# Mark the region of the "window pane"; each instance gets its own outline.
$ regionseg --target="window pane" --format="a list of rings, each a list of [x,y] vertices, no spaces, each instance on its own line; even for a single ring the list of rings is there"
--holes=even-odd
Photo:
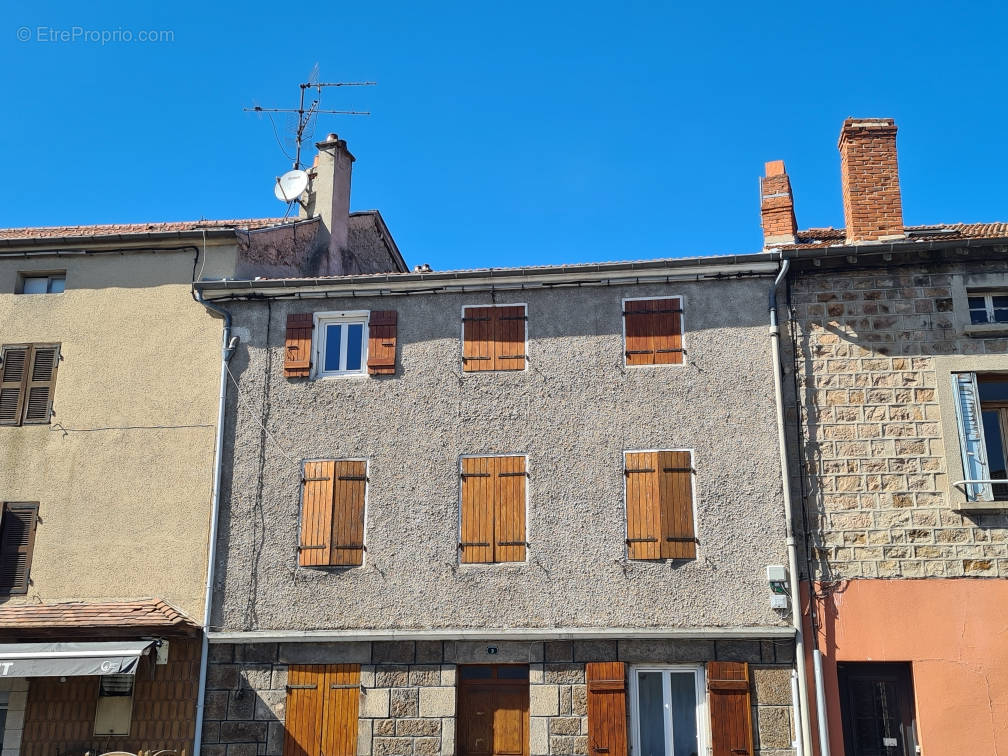
[[[348,324],[346,368],[347,371],[360,371],[362,363],[363,324]]]
[[[488,679],[493,677],[493,668],[489,666],[475,665],[465,665],[459,667],[460,675],[461,679]]]
[[[974,310],[970,309],[970,316],[971,324],[983,324],[988,322],[988,318],[986,309],[980,310]]]
[[[323,370],[327,372],[340,370],[340,362],[341,340],[343,324],[331,324],[326,326],[325,347],[325,351],[323,363]]]
[[[1008,471],[1006,471],[1004,440],[1001,433],[1000,418],[1000,410],[983,410],[982,417],[990,475],[990,479],[999,480],[1008,478]],[[994,499],[1001,500],[1008,499],[1008,484],[1000,485],[996,484],[992,486]]]
[[[498,679],[517,679],[524,680],[529,679],[529,668],[526,666],[502,666],[498,668]]]
[[[58,277],[52,277],[49,281],[49,293],[62,293],[65,288],[65,277],[62,276]]]
[[[994,322],[999,323],[1008,323],[1008,308],[995,308],[994,313]]]
[[[1008,401],[1008,380],[994,380],[983,377],[978,378],[978,389],[981,402],[994,401]]]
[[[985,309],[985,298],[982,296],[968,296],[968,307],[971,309]]]
[[[695,677],[692,673],[670,673],[671,683],[671,691],[670,700],[673,736],[673,756],[697,756],[699,748],[697,732],[696,711],[697,707]]]
[[[24,280],[23,293],[28,294],[47,293],[48,279],[45,277],[26,277]]]
[[[1008,296],[997,295],[992,297],[993,305],[996,308],[1008,308]]]
[[[639,672],[638,677],[638,701],[641,756],[665,756],[665,730],[664,709],[661,672]]]

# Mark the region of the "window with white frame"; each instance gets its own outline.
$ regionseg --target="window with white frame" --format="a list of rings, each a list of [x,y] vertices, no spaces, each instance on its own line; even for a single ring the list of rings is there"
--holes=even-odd
[[[695,666],[667,666],[642,666],[633,668],[631,675],[631,709],[634,752],[635,756],[695,756],[706,752],[705,733],[703,726],[704,696],[703,669]]]
[[[368,338],[368,312],[342,312],[340,313],[324,313],[316,315],[316,355],[317,377],[360,375],[366,374]]]
[[[968,292],[967,297],[971,324],[975,325],[988,324],[1008,324],[1008,290],[999,292]]]
[[[1008,501],[1008,483],[1003,484],[996,482],[1008,479],[1008,373],[969,373],[956,373],[952,376],[956,402],[956,410],[965,478],[961,484],[969,501]]]
[[[26,294],[61,293],[65,290],[65,272],[48,274],[23,274],[19,293]]]

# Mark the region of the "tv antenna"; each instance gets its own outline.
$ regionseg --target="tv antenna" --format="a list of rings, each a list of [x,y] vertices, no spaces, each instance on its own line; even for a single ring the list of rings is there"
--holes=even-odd
[[[320,114],[332,114],[362,116],[371,115],[370,111],[340,110],[320,109],[319,105],[323,88],[359,86],[374,86],[377,82],[369,81],[341,82],[317,82],[318,68],[316,64],[307,82],[299,83],[300,95],[299,106],[295,108],[262,107],[258,105],[243,108],[243,112],[267,113],[284,113],[297,115],[297,124],[295,128],[295,155],[293,161],[293,171],[301,170],[301,150],[304,134],[313,120]],[[306,106],[306,93],[310,90],[316,90],[316,97]]]

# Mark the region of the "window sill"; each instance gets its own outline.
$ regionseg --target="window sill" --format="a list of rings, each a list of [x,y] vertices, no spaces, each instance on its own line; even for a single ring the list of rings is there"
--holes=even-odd
[[[994,501],[965,501],[954,505],[953,510],[957,512],[988,513],[1004,512],[1008,510],[1008,500],[996,500]]]
[[[314,381],[327,380],[356,379],[368,378],[369,374],[365,372],[351,372],[349,373],[335,373],[315,375],[310,379]]]
[[[972,338],[991,338],[1008,336],[1008,324],[1004,323],[987,323],[983,324],[972,324],[965,326],[964,331],[965,335]]]

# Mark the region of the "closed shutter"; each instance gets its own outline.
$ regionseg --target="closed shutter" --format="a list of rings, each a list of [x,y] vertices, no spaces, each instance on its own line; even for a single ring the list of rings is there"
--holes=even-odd
[[[287,315],[284,370],[285,378],[310,377],[313,322],[313,315],[309,313],[292,313]]]
[[[329,564],[333,566],[354,566],[363,564],[364,544],[364,526],[366,482],[366,461],[338,461],[335,465],[336,478],[334,488],[334,497],[332,510],[331,549]]]
[[[0,425],[18,425],[21,421],[24,390],[28,372],[27,368],[30,350],[30,346],[4,346],[2,353],[2,364],[0,364],[0,417]]]
[[[586,663],[588,731],[588,756],[627,756],[627,727],[625,665],[621,662]]]
[[[360,664],[328,665],[324,676],[322,693],[323,701],[322,711],[323,717],[321,732],[321,753],[325,756],[356,756],[360,691]]]
[[[4,503],[0,528],[0,593],[9,594],[22,594],[27,593],[31,560],[33,551],[38,511],[38,503]]]
[[[320,731],[323,720],[323,692],[321,688],[324,683],[326,665],[314,665],[294,666],[288,667],[288,676],[285,715],[285,734],[283,756],[322,756]]]
[[[360,664],[341,664],[336,665],[293,665],[289,667],[285,713],[285,734],[283,756],[356,756],[360,686]]]
[[[961,452],[964,472],[966,480],[990,480],[990,470],[987,457],[978,388],[975,373],[957,373],[952,375],[953,388],[956,399],[956,412],[961,444]],[[971,501],[994,501],[992,485],[987,483],[966,484],[967,499]]]
[[[493,308],[495,320],[495,337],[494,370],[521,370],[525,369],[526,329],[526,315],[525,306],[505,306]]]
[[[662,299],[628,300],[624,304],[625,357],[627,365],[681,364],[683,355],[682,340],[681,302],[680,298],[666,298]]]
[[[707,662],[708,705],[710,712],[713,756],[740,756],[753,754],[752,726],[748,674],[748,664],[735,662]]]
[[[632,559],[691,559],[696,557],[695,525],[693,516],[692,467],[691,453],[686,451],[651,451],[625,453],[625,496],[628,556]]]
[[[28,424],[44,424],[50,422],[56,376],[59,358],[59,346],[39,346],[35,345],[32,349],[29,373],[25,393],[23,423]]]
[[[299,551],[299,564],[303,566],[316,566],[329,564],[332,529],[334,479],[336,462],[332,461],[305,462],[302,489],[302,498],[301,541]]]
[[[396,361],[397,317],[397,311],[392,310],[384,311],[371,311],[368,328],[369,334],[367,367],[370,375],[391,375],[395,373]]]
[[[494,513],[493,500],[494,470],[492,458],[463,458],[461,470],[461,538],[460,542],[461,558],[462,563],[489,563],[494,561]]]
[[[521,370],[525,369],[526,353],[526,309],[524,305],[509,305],[505,306],[467,307],[463,309],[463,371],[470,372]]]
[[[494,473],[494,561],[501,562],[524,561],[526,557],[526,490],[525,458],[521,456],[492,458]]]

